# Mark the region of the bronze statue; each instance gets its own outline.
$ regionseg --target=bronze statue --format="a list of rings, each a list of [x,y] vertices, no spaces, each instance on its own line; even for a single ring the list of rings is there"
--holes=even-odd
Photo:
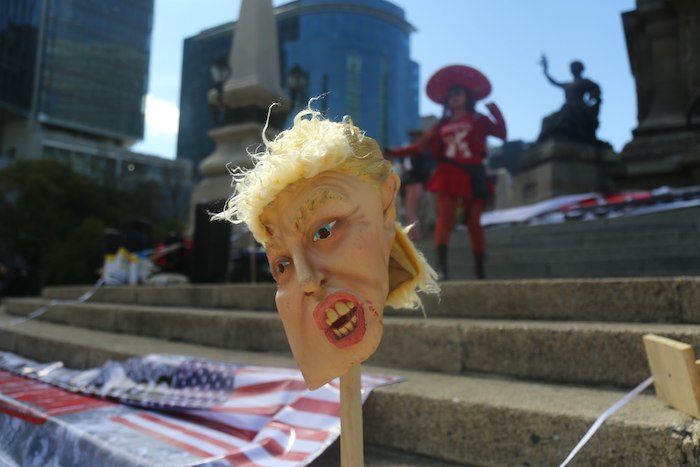
[[[579,61],[571,61],[570,68],[574,79],[570,82],[558,82],[551,77],[548,71],[548,62],[546,57],[543,53],[540,63],[546,78],[554,85],[563,89],[565,94],[565,103],[560,109],[543,119],[541,132],[538,138],[538,143],[550,139],[595,143],[599,142],[596,137],[596,130],[598,126],[598,115],[602,99],[600,86],[588,78],[581,77],[585,66]]]

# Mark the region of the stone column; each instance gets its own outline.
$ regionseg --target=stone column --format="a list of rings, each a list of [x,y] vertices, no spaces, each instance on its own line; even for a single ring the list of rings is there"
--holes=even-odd
[[[690,118],[689,112],[700,91],[700,3],[696,0],[637,0],[637,9],[623,14],[629,58],[637,89],[638,113],[638,126],[633,132],[633,140],[625,146],[622,153],[625,169],[619,181],[621,188],[654,188],[664,184],[679,186],[700,183],[697,177],[700,164],[700,130],[698,117]]]
[[[261,136],[270,106],[274,103],[282,104],[273,108],[271,118],[273,127],[280,122],[289,106],[289,99],[281,88],[277,30],[271,0],[243,0],[238,21],[235,26],[228,66],[231,71],[230,77],[219,89],[210,90],[207,97],[212,106],[221,104],[225,107],[226,121],[222,126],[209,131],[209,135],[217,144],[214,152],[202,161],[198,167],[203,178],[193,191],[190,207],[190,220],[187,233],[192,233],[194,214],[197,205],[203,203],[214,203],[228,198],[232,193],[230,169],[241,166],[248,166],[252,164],[248,151],[254,151],[262,142]]]

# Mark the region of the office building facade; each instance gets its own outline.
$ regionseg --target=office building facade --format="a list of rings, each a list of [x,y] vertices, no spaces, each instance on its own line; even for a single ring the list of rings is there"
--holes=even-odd
[[[0,5],[0,169],[22,159],[52,158],[70,164],[74,170],[103,183],[112,183],[126,186],[155,181],[161,188],[164,198],[182,206],[164,206],[183,217],[186,209],[191,170],[187,161],[174,161],[132,152],[128,146],[143,138],[154,0],[121,0],[117,1],[89,0],[1,0]],[[176,186],[185,192],[176,194]]]
[[[280,84],[293,100],[296,111],[305,105],[309,98],[323,96],[314,106],[328,115],[330,119],[339,120],[345,115],[351,115],[355,123],[383,146],[397,146],[406,143],[408,130],[420,127],[418,108],[418,65],[410,59],[410,34],[415,30],[406,20],[402,9],[385,0],[296,0],[275,8],[280,54]],[[217,62],[227,62],[232,42],[235,38],[235,23],[228,23],[211,28],[185,40],[184,44],[180,108],[180,126],[176,157],[192,161],[195,181],[200,177],[196,166],[216,148],[206,132],[221,125],[216,112],[207,101],[207,91],[216,87],[210,69]]]

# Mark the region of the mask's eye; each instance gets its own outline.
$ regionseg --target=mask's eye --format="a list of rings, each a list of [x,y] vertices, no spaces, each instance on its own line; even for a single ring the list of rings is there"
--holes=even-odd
[[[335,225],[337,221],[333,221],[320,228],[314,233],[313,240],[314,242],[325,239],[329,238],[332,234],[332,230]]]
[[[276,275],[282,275],[291,264],[291,262],[286,260],[282,260],[284,261],[279,261],[274,267]]]

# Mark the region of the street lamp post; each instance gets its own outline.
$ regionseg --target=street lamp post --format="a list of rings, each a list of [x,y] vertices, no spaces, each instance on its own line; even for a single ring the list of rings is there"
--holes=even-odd
[[[230,69],[225,58],[220,57],[212,63],[210,70],[211,76],[214,82],[217,96],[217,106],[215,109],[215,119],[217,123],[221,123],[221,115],[226,115],[226,109],[223,100],[223,86],[230,76]]]
[[[304,102],[309,82],[308,73],[301,68],[297,63],[289,71],[286,82],[289,91],[291,95],[293,110],[292,114],[298,108],[297,99],[300,99],[299,106]]]

